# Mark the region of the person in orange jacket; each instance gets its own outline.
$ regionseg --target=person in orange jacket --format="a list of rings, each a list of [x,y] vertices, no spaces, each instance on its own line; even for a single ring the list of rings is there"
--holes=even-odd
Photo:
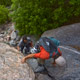
[[[53,58],[54,60],[53,64],[57,64],[61,66],[63,66],[66,62],[64,58],[62,57],[62,53],[58,47],[58,46],[55,45],[53,41],[46,37],[42,37],[42,39],[41,37],[38,43],[38,48],[40,48],[40,51],[36,53],[32,54],[30,54],[25,57],[21,60],[22,63],[26,62],[27,59],[32,58],[39,58],[39,62],[42,66],[44,64],[45,60],[50,59],[48,58]]]
[[[41,63],[39,64],[44,64],[45,60],[46,60],[50,58],[50,54],[41,46],[40,47],[40,51],[41,52],[37,53],[30,54],[24,57],[21,61],[23,63],[25,63],[27,59],[34,58],[39,58]],[[54,51],[53,54],[52,58],[54,59],[53,65],[54,64],[55,66],[56,62],[55,62],[57,58],[59,58],[62,54],[59,48],[58,49],[58,53],[57,55]],[[63,62],[64,64],[64,61]]]

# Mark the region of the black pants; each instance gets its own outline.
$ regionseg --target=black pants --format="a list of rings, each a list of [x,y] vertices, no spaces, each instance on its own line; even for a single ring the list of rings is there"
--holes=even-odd
[[[30,53],[30,49],[26,47],[25,46],[22,50],[21,48],[21,52],[25,55],[29,54]]]

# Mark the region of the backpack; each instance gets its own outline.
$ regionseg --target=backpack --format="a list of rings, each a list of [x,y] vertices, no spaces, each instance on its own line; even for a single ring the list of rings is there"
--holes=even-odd
[[[54,52],[58,53],[57,47],[59,44],[59,43],[56,39],[45,37],[41,37],[39,40],[39,45],[43,47],[49,54],[50,52],[50,57],[52,57],[53,53]],[[57,44],[57,42],[58,42],[58,43]]]
[[[51,40],[52,40],[57,47],[60,45],[60,41],[56,39],[53,37],[47,37]]]
[[[50,53],[50,57],[52,57],[53,53],[53,52],[58,53],[57,47],[59,46],[60,42],[60,41],[52,37],[41,37],[38,42],[38,45],[42,46],[46,51]]]
[[[57,47],[59,46],[60,42],[60,41],[52,37],[41,37],[38,42],[35,46],[35,47],[38,51],[39,50],[41,45],[46,51],[50,53],[50,57],[52,57],[53,53],[54,52],[58,53]]]

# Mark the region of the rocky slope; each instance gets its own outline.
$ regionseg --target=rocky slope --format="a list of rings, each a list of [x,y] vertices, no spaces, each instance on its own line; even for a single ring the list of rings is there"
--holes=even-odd
[[[61,43],[60,46],[59,46],[67,62],[67,64],[63,67],[59,67],[58,65],[54,66],[51,64],[53,61],[52,59],[46,60],[45,65],[46,71],[42,73],[36,73],[36,77],[35,79],[35,75],[33,71],[30,67],[30,66],[36,68],[38,63],[35,60],[31,59],[28,63],[27,65],[27,63],[25,64],[21,64],[20,62],[22,57],[23,57],[17,50],[12,47],[8,46],[7,44],[1,43],[0,44],[0,63],[1,61],[0,68],[0,80],[80,80],[80,75],[79,77],[80,73],[80,52],[73,48],[71,47],[76,46],[80,47],[80,23],[78,23],[76,24],[64,26],[60,28],[51,30],[44,32],[42,36],[53,37],[54,37],[59,40],[60,40]],[[29,63],[32,65],[28,65]]]
[[[68,45],[75,45],[80,46],[80,23],[78,23],[76,24],[64,26],[60,28],[51,30],[44,32],[42,36],[53,37],[54,37],[59,40],[60,40],[61,44],[60,46],[59,46],[63,54],[63,55],[65,58],[67,62],[67,64],[63,67],[56,66],[55,68],[52,64],[51,65],[52,59],[47,60],[45,64],[45,66],[48,72],[49,77],[50,75],[51,80],[80,80],[80,75],[79,77],[80,73],[80,52],[73,48]]]
[[[35,75],[31,68],[30,67],[27,63],[25,64],[21,64],[21,58],[23,57],[17,50],[12,47],[11,47],[4,43],[0,43],[0,80],[35,80]]]

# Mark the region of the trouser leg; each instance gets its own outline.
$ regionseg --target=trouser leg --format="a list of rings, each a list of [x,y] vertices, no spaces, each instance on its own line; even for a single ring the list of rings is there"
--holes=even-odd
[[[45,66],[45,60],[43,59],[38,58],[37,60],[38,62],[38,67],[35,71],[35,72],[46,73],[47,73],[47,70]]]
[[[28,48],[24,47],[23,52],[24,55],[26,55],[30,53]]]
[[[39,66],[43,66],[45,64],[45,60],[43,59],[38,58],[38,62]]]

